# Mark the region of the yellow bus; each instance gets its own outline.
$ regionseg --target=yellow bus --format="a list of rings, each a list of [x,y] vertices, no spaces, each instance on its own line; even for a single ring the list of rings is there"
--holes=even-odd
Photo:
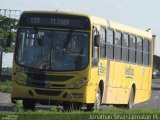
[[[101,105],[105,104],[120,107],[132,108],[133,105],[149,99],[151,94],[152,58],[152,34],[144,30],[141,30],[127,26],[101,18],[89,15],[79,14],[68,12],[63,12],[57,11],[53,12],[39,11],[27,11],[22,13],[17,28],[17,33],[13,65],[12,88],[11,98],[13,103],[17,100],[23,100],[23,109],[35,109],[36,102],[37,103],[48,105],[62,105],[65,110],[72,108],[74,109],[78,109],[84,106],[89,110],[95,110],[99,109]]]

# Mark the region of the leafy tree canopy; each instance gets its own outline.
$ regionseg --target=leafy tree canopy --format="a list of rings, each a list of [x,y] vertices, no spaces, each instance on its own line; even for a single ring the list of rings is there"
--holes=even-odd
[[[14,26],[17,20],[12,18],[5,17],[0,15],[0,50],[6,52],[10,52],[13,50],[11,48],[7,48],[6,45],[6,41],[9,34],[12,34],[13,38],[14,41],[15,39],[15,32],[11,30],[12,26]],[[14,42],[13,40],[12,42]]]

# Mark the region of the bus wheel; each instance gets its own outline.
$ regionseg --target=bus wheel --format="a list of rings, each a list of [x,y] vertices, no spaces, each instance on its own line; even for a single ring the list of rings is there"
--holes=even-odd
[[[134,100],[134,92],[132,87],[130,94],[130,96],[127,106],[126,104],[126,108],[131,109],[133,108]]]
[[[122,104],[114,104],[113,107],[120,108],[125,108],[126,106]]]
[[[93,110],[94,104],[87,104],[87,111],[92,111]]]
[[[26,110],[35,110],[35,104],[36,104],[34,100],[26,99],[24,100],[23,101],[23,109]]]
[[[63,104],[63,110],[66,111],[70,112],[71,111],[77,110],[81,110],[81,104],[75,103],[67,103]]]
[[[96,95],[96,100],[94,104],[94,111],[96,111],[100,109],[101,101],[101,92],[99,88],[98,89]]]
[[[64,104],[63,106],[63,110],[68,112],[73,111],[73,108],[71,104]]]
[[[90,110],[99,111],[101,103],[101,92],[99,87],[96,94],[96,99],[94,104],[88,104],[87,107],[87,111],[92,111]]]

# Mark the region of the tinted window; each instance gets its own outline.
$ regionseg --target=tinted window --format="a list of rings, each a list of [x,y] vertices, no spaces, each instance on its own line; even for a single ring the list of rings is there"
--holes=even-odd
[[[114,46],[114,56],[115,60],[121,60],[121,47]]]
[[[135,63],[136,61],[136,49],[135,51],[136,45],[136,41],[135,36],[130,35],[129,42],[129,59],[130,63]]]
[[[92,67],[93,67],[98,65],[98,61],[99,59],[98,60],[99,56],[99,49],[96,45],[95,47],[95,37],[98,33],[97,29],[94,25],[92,33]]]
[[[142,39],[138,37],[137,38],[137,50],[142,51]]]
[[[150,45],[149,40],[145,39],[143,41],[143,65],[144,65],[148,66],[150,63],[150,59],[151,61],[150,56],[151,56],[150,49],[151,49]]]
[[[149,50],[149,41],[145,39],[144,38],[143,45],[143,51],[148,52]]]
[[[145,65],[149,65],[149,54],[147,53],[143,53],[143,64]]]
[[[142,52],[138,51],[137,50],[136,57],[136,63],[138,64],[142,64]]]
[[[128,37],[129,39],[128,34],[123,34],[122,41],[122,60],[128,62]]]
[[[151,61],[152,53],[152,44],[153,43],[149,42],[149,65],[151,65]]]
[[[114,56],[115,60],[121,60],[121,33],[119,32],[115,32],[114,46]]]
[[[106,46],[107,44],[106,50],[107,54],[107,58],[112,59],[113,59],[113,30],[109,30],[108,28],[107,33],[107,42]]]
[[[122,47],[128,47],[128,34],[123,34],[122,41]]]
[[[135,63],[136,62],[135,59],[135,53],[136,51],[132,49],[130,49],[129,52],[129,60],[131,63]]]
[[[106,42],[105,29],[103,28],[101,28],[99,32],[101,40],[101,41],[103,44],[104,45],[100,46],[100,56],[101,58],[105,58],[106,56]]]
[[[113,45],[113,31],[108,29],[107,32],[107,44]]]
[[[115,32],[115,36],[114,43],[115,46],[121,46],[121,33],[119,32]]]
[[[130,40],[129,44],[130,42],[129,47],[135,49],[135,42],[136,44],[135,36],[130,36]]]
[[[122,48],[122,60],[128,62],[128,48]]]

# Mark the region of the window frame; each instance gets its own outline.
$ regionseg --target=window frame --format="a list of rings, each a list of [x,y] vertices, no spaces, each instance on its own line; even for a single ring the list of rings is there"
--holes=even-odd
[[[146,66],[150,66],[151,64],[151,45],[150,47],[151,41],[148,39],[144,38],[144,43],[147,41],[147,45],[146,44],[143,44],[143,65]],[[146,57],[144,56],[147,55],[147,65],[145,62],[146,58],[145,60]],[[146,45],[147,47],[148,45],[148,48],[146,49],[144,49]]]
[[[127,33],[122,33],[122,60],[124,62],[129,62],[129,34]],[[123,43],[124,38],[125,34],[127,38],[127,45],[125,47]],[[124,53],[126,53],[126,52],[123,52],[123,50],[127,51],[127,52],[126,56],[123,58],[123,55],[125,55]]]
[[[129,63],[134,64],[136,64],[136,35],[134,35],[130,34],[129,37]],[[134,47],[131,47],[131,35],[134,39],[135,41],[134,45],[135,43]],[[134,53],[134,61],[131,60],[132,55],[130,54],[131,52],[132,50]]]
[[[104,30],[104,35],[105,35],[104,37],[104,43],[103,46],[101,46],[99,47],[99,51],[100,53],[99,54],[100,59],[105,59],[106,58],[106,47],[107,45],[106,45],[106,42],[107,40],[106,39],[107,36],[106,36],[106,28],[104,27],[102,25],[100,29],[103,29]],[[104,52],[102,56],[102,52]],[[100,50],[103,50],[103,51]],[[102,48],[104,48],[102,49]],[[100,30],[99,30],[100,31]],[[104,50],[103,49],[104,49]]]
[[[141,65],[143,65],[143,38],[138,36],[136,38],[136,64]],[[139,44],[140,42],[140,46]]]
[[[113,44],[114,48],[113,47],[114,51],[113,49],[114,53],[113,51],[114,56],[114,60],[119,61],[123,60],[122,59],[122,32],[117,30],[114,30],[114,46]],[[120,39],[120,44],[115,44],[116,34],[117,33],[121,36],[119,37]],[[119,52],[117,52],[118,49]],[[118,57],[118,55],[119,55],[119,56]]]
[[[110,60],[113,60],[114,58],[114,30],[109,28],[107,28],[106,31],[106,58]],[[108,31],[112,32],[112,37],[111,35],[112,40],[112,44],[108,44],[107,39],[108,41]],[[111,53],[112,52],[110,55],[110,49],[112,50]]]

